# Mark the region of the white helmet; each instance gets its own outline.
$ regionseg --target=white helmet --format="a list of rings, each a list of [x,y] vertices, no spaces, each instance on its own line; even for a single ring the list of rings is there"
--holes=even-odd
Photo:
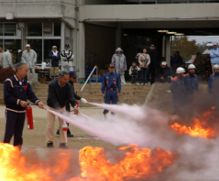
[[[205,45],[208,47],[212,47],[213,45],[213,43],[209,42]]]
[[[188,69],[188,70],[191,69],[196,69],[196,66],[193,64],[189,64]]]
[[[123,50],[119,47],[114,51],[117,52],[123,52]]]
[[[219,69],[219,65],[218,64],[214,64],[216,65],[213,65],[213,69],[218,70]]]
[[[167,62],[166,61],[162,61],[161,64],[161,65],[166,66],[167,64]]]
[[[178,74],[182,74],[185,73],[185,69],[182,67],[178,67],[176,70],[177,75]]]

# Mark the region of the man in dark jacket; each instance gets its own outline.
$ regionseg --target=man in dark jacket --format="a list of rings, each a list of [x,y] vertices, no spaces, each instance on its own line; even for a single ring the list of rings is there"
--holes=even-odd
[[[74,84],[76,81],[76,73],[74,71],[70,71],[72,72],[69,72],[69,83],[72,87],[72,92],[76,101],[76,106],[80,105],[79,104],[78,101],[80,101],[85,104],[89,102],[84,98],[79,96],[75,90],[74,85]],[[66,111],[70,112],[71,110],[71,103],[68,101],[66,104]],[[69,128],[69,124],[66,125],[68,125],[67,136],[68,137],[74,137],[74,136],[71,132]],[[56,133],[58,135],[60,134],[59,129],[58,129]],[[75,108],[75,110],[77,114],[77,110]]]
[[[159,60],[158,53],[154,44],[151,44],[150,46],[149,53],[151,61],[149,67],[148,75],[148,79],[150,82],[150,84],[153,84],[155,81],[156,76],[156,72],[159,67]]]
[[[69,73],[62,70],[59,74],[58,78],[53,80],[49,85],[48,94],[47,105],[52,108],[58,111],[63,112],[65,111],[65,107],[68,102],[70,103],[72,107],[75,107],[76,103],[72,87],[68,82],[69,82]],[[47,114],[48,125],[47,134],[48,143],[47,141],[47,147],[53,147],[54,139],[54,133],[55,115],[49,112]],[[60,140],[60,147],[64,148],[67,147],[67,130],[68,128],[66,122],[60,118],[58,118],[59,122]]]
[[[16,73],[12,77],[8,78],[4,81],[4,99],[6,107],[6,126],[4,138],[3,142],[6,143],[10,143],[12,137],[14,136],[14,146],[18,146],[20,149],[23,143],[23,139],[22,137],[25,119],[25,110],[28,106],[29,105],[27,101],[28,100],[29,100],[40,107],[41,108],[43,108],[43,104],[36,96],[32,90],[30,84],[26,81],[25,77],[26,77],[29,69],[28,65],[24,63],[20,63],[16,65]]]

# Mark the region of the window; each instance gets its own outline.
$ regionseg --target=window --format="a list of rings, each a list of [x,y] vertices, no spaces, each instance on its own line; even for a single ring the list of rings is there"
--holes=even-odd
[[[61,36],[61,24],[59,23],[54,23],[54,36]]]
[[[46,36],[53,36],[53,24],[51,23],[44,23],[43,26],[43,35]]]
[[[4,35],[7,36],[16,36],[16,24],[14,23],[5,23],[4,26]]]
[[[28,36],[42,36],[42,24],[40,23],[29,23],[27,26]]]

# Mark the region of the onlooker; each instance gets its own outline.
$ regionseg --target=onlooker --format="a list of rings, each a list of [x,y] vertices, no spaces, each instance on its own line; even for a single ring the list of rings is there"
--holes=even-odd
[[[210,54],[210,50],[212,49],[213,45],[213,43],[209,42],[206,44],[207,49],[204,50],[202,54]]]
[[[170,62],[172,70],[172,73],[175,74],[177,67],[183,67],[184,66],[184,62],[181,56],[179,51],[175,51],[173,55],[172,57],[171,55],[171,59]]]
[[[149,48],[149,53],[151,60],[149,67],[148,74],[148,82],[149,80],[152,85],[155,81],[156,75],[156,71],[158,71],[160,66],[160,63],[157,50],[154,44],[151,44]]]
[[[21,59],[22,59],[22,62],[28,64],[29,68],[29,70],[32,74],[34,71],[35,65],[37,61],[37,53],[31,48],[30,44],[26,44],[26,49],[23,51]]]
[[[60,59],[61,59],[59,51],[57,50],[57,46],[52,46],[52,49],[50,53],[49,52],[49,56],[51,59],[51,63],[50,78],[52,79],[56,77],[57,77],[57,76],[59,73],[59,67]]]
[[[180,116],[180,117],[184,117],[186,112],[185,109],[188,103],[187,96],[187,92],[185,80],[185,69],[181,67],[178,67],[176,70],[176,76],[172,78],[170,88],[172,93],[172,97],[173,103],[174,113]]]
[[[136,62],[133,62],[129,69],[129,74],[131,77],[131,83],[136,84],[134,83],[138,82],[138,73],[140,69],[137,65]]]
[[[127,65],[126,58],[124,54],[122,49],[120,47],[116,49],[115,52],[112,57],[111,64],[112,62],[115,66],[116,73],[118,73],[120,75],[122,84],[126,84],[125,77],[125,72],[127,69]]]
[[[74,57],[73,53],[70,49],[70,47],[67,43],[67,45],[65,45],[65,49],[61,51],[61,59],[62,57],[61,67],[63,71],[68,71],[66,72],[74,71],[75,67],[73,64]]]
[[[188,67],[188,73],[185,77],[185,80],[187,92],[187,97],[188,103],[186,108],[188,108],[187,111],[188,109],[187,113],[187,117],[192,117],[193,115],[194,110],[192,111],[191,109],[197,108],[194,106],[195,100],[195,92],[197,92],[199,87],[198,75],[197,77],[196,72],[196,68],[194,64],[190,64]]]
[[[16,63],[20,63],[22,60],[22,53],[23,53],[21,49],[18,49],[16,59]]]
[[[4,48],[0,47],[0,68],[4,67],[3,66],[3,49]]]
[[[103,93],[104,97],[104,102],[107,104],[116,104],[118,103],[118,99],[121,89],[121,82],[120,77],[115,71],[115,66],[114,64],[110,64],[108,68],[108,72],[104,76],[101,88],[101,92]],[[103,112],[104,115],[106,115],[109,111],[105,109]]]
[[[194,64],[190,64],[188,67],[188,73],[185,77],[187,89],[189,95],[192,96],[194,95],[194,92],[198,90],[199,85],[198,80],[198,76],[196,74],[196,66]]]
[[[3,54],[3,60],[2,67],[5,68],[13,68],[12,55],[10,50],[8,48]]]
[[[31,48],[30,44],[26,44],[26,47],[22,54],[22,57],[21,58],[22,62],[28,64],[29,68],[29,71],[27,76],[28,80],[28,81],[32,83],[37,82],[37,74],[35,72],[35,65],[37,61],[37,53]]]
[[[28,65],[23,63],[20,63],[15,66],[16,70],[16,71],[15,75],[11,77],[6,79],[4,83],[4,99],[6,107],[6,125],[4,138],[3,142],[6,143],[10,143],[12,137],[14,136],[14,146],[18,146],[20,149],[23,143],[23,137],[22,139],[23,130],[25,119],[25,110],[28,106],[28,102],[27,101],[28,99],[32,102],[39,106],[41,108],[45,107],[44,106],[44,105],[35,95],[30,85],[25,78],[27,76],[28,70]]]
[[[213,47],[211,48],[209,52],[210,54],[211,62],[212,66],[215,64],[219,64],[219,51],[218,44],[217,43],[213,43]]]
[[[159,81],[162,82],[170,82],[171,71],[169,67],[170,66],[168,66],[166,61],[162,61],[160,67],[158,78]]]
[[[142,85],[146,84],[148,82],[147,77],[148,79],[147,75],[148,77],[148,68],[151,62],[151,60],[150,56],[147,52],[147,50],[148,49],[144,48],[142,53],[138,56],[138,61],[140,69],[139,76],[139,80]]]
[[[201,77],[202,79],[207,80],[209,79],[209,77],[212,73],[212,67],[210,59],[210,55],[208,54],[202,54],[198,52],[196,55],[196,57],[194,61],[194,65],[196,66],[196,71],[197,75]]]
[[[208,88],[209,92],[211,95],[213,103],[216,108],[217,112],[219,111],[219,101],[217,97],[218,96],[219,86],[219,66],[218,64],[214,64],[216,65],[213,65],[214,72],[210,77],[208,83]]]
[[[0,58],[2,58],[2,62],[0,74],[0,82],[2,83],[4,82],[6,78],[10,77],[15,74],[14,73],[14,72],[12,60],[12,55],[10,51],[10,50],[7,49],[5,52],[0,53],[2,55],[0,55],[1,57]]]
[[[55,79],[49,83],[48,94],[47,105],[52,108],[56,110],[61,112],[65,112],[65,107],[67,103],[70,103],[73,108],[76,104],[75,98],[73,92],[72,87],[69,83],[69,73],[62,70],[59,74],[57,79]],[[53,147],[54,145],[54,127],[56,116],[50,112],[48,112],[47,115],[48,124],[47,133],[47,147]],[[67,146],[67,127],[68,129],[66,122],[60,118],[58,118],[59,122],[60,141],[60,145],[58,145],[62,148],[66,148]]]

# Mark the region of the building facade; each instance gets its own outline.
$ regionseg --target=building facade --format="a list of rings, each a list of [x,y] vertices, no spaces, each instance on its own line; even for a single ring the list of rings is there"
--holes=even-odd
[[[217,0],[52,0],[0,0],[0,45],[4,48],[23,49],[26,43],[30,43],[33,48],[38,52],[38,62],[44,61],[48,61],[48,53],[53,45],[57,45],[60,50],[64,49],[65,44],[69,44],[75,55],[76,69],[80,78],[84,78],[86,73],[87,68],[92,67],[96,64],[102,68],[109,63],[112,54],[117,46],[122,46],[127,56],[129,64],[134,59],[134,55],[143,47],[153,43],[157,46],[161,56],[165,57],[168,61],[170,57],[170,40],[171,34],[163,33],[159,33],[158,30],[166,30],[173,31],[187,35],[209,35],[213,32],[218,35],[219,23],[219,4]]]

